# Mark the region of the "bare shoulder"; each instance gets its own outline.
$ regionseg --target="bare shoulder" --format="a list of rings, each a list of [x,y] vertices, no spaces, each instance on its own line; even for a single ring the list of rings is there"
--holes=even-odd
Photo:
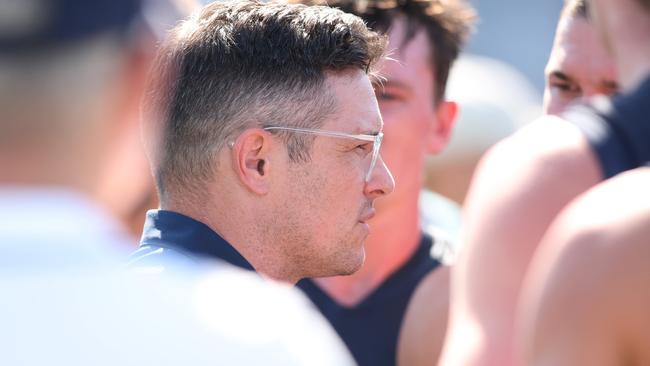
[[[448,316],[449,304],[450,268],[446,266],[442,266],[427,275],[419,284],[410,301],[402,324],[398,344],[397,360],[399,365],[435,365],[439,357],[444,339]]]
[[[609,257],[619,258],[631,254],[650,254],[650,246],[646,245],[649,241],[650,229],[650,199],[648,195],[650,188],[650,168],[639,168],[634,170],[621,174],[594,187],[573,201],[558,217],[549,230],[544,242],[558,242],[563,244],[547,244],[555,247],[567,256],[572,254],[597,260],[599,254],[607,254],[605,260],[609,265],[613,264]],[[587,252],[577,251],[568,246],[573,242],[580,243]]]
[[[633,360],[638,364],[650,364],[650,289],[647,285],[650,275],[650,204],[647,193],[650,186],[650,168],[641,168],[618,176],[597,186],[571,203],[552,225],[542,244],[543,248],[535,260],[528,299],[524,300],[529,309],[524,309],[525,345],[526,356],[530,365],[567,365],[582,364],[599,365],[620,364]]]
[[[491,149],[482,160],[473,181],[465,207],[466,233],[465,239],[469,252],[478,244],[486,243],[490,251],[501,242],[507,249],[513,243],[530,243],[531,248],[524,250],[523,257],[536,245],[552,220],[563,207],[575,197],[602,180],[599,166],[589,144],[578,129],[570,123],[557,117],[545,116],[523,128]],[[500,253],[496,253],[500,258],[504,258]]]
[[[529,196],[535,193],[535,187],[550,188],[555,191],[575,189],[577,185],[582,192],[585,186],[589,187],[602,180],[598,164],[590,146],[580,130],[572,124],[558,117],[544,116],[521,129],[513,135],[505,139],[489,150],[480,163],[478,173],[472,186],[474,195],[491,191],[491,197],[517,198],[521,195]],[[498,185],[500,189],[496,192],[491,189],[493,185]],[[567,178],[578,178],[577,182]]]
[[[526,271],[540,240],[555,217],[572,199],[601,181],[600,167],[587,140],[576,126],[558,117],[545,116],[524,127],[489,150],[480,163],[473,180],[464,208],[463,250],[453,271],[452,310],[443,360],[447,365],[481,365],[510,363],[513,356],[514,326],[517,300]]]

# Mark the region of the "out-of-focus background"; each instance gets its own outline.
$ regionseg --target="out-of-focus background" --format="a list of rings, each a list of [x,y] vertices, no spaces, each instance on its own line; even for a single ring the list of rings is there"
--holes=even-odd
[[[467,52],[495,58],[510,64],[525,75],[532,83],[538,91],[542,91],[544,83],[543,70],[552,45],[556,24],[563,4],[563,0],[544,0],[532,1],[510,0],[471,0],[477,10],[480,18],[477,29],[468,46]]]

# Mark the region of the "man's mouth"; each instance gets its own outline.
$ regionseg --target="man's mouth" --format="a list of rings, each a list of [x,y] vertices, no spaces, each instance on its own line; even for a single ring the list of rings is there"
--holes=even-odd
[[[373,208],[369,208],[368,210],[364,211],[364,213],[360,216],[359,221],[361,223],[365,223],[375,216],[375,209]]]

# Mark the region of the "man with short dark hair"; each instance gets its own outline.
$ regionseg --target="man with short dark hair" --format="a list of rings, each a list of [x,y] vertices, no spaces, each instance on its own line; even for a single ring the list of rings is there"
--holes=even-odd
[[[298,286],[306,292],[339,332],[360,365],[395,365],[398,357],[407,364],[414,365],[416,359],[429,364],[436,362],[446,327],[448,291],[448,268],[441,265],[441,259],[431,254],[433,246],[445,246],[421,228],[418,205],[423,181],[425,157],[439,152],[446,146],[456,118],[457,105],[445,98],[445,89],[450,69],[470,32],[474,13],[465,1],[356,1],[346,0],[328,1],[292,0],[300,3],[327,4],[363,18],[371,28],[386,33],[389,38],[389,58],[380,64],[380,75],[386,79],[374,86],[385,126],[385,142],[382,146],[382,154],[396,181],[395,193],[377,202],[377,216],[370,222],[371,233],[366,244],[366,261],[361,270],[351,276],[304,280]],[[429,306],[436,309],[431,316],[418,315],[421,327],[416,327],[417,337],[431,341],[424,347],[417,347],[413,342],[404,342],[398,347],[400,333],[412,336],[412,329],[403,329],[403,320],[408,307],[421,308],[410,303],[419,284],[434,287],[435,301]]]
[[[160,266],[169,258],[219,258],[242,268],[253,269],[275,279],[292,283],[302,278],[354,273],[364,261],[363,243],[369,231],[367,221],[374,216],[373,200],[393,191],[393,179],[379,155],[383,125],[369,76],[384,53],[385,39],[367,28],[359,18],[331,8],[242,1],[211,4],[174,29],[160,50],[153,70],[150,91],[144,105],[148,148],[161,202],[161,210],[149,211],[140,248],[131,259],[135,267]]]
[[[559,20],[554,43],[546,68],[546,84],[544,96],[544,112],[548,114],[559,114],[563,111],[572,103],[585,100],[598,94],[607,95],[614,95],[618,90],[618,83],[614,63],[607,51],[594,26],[589,11],[589,6],[586,0],[567,0]]]

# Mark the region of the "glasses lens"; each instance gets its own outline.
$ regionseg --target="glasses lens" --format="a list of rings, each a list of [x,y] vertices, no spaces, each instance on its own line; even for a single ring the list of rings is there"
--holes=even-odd
[[[368,182],[369,181],[373,171],[376,164],[377,159],[379,155],[380,148],[383,137],[383,133],[380,132],[375,138],[373,148],[372,156],[370,166],[366,176],[366,182]]]

